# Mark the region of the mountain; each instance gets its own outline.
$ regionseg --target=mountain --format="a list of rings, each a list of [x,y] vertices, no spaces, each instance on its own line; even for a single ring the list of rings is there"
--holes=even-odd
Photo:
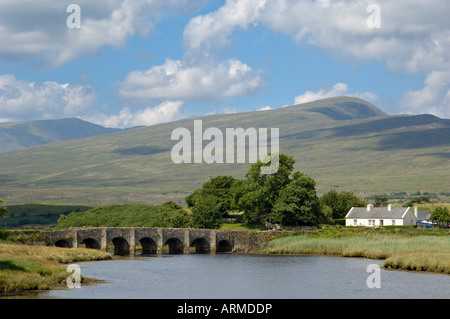
[[[387,115],[368,102],[350,97],[339,97],[272,110],[231,114],[212,115],[194,118],[202,120],[203,130],[214,127],[226,134],[226,128],[279,128],[280,136],[279,143],[281,152],[293,156],[296,161],[295,170],[300,170],[316,180],[319,195],[331,189],[346,190],[356,193],[375,194],[397,192],[442,192],[450,190],[450,121],[430,115]],[[0,197],[8,204],[51,202],[93,205],[136,203],[156,204],[169,200],[181,203],[184,197],[210,178],[219,175],[229,175],[242,179],[251,165],[247,163],[211,164],[202,163],[176,164],[171,159],[172,147],[179,142],[171,140],[171,134],[177,128],[187,128],[193,135],[194,117],[178,121],[79,139],[58,142],[0,154]],[[211,142],[203,141],[204,146]]]
[[[120,131],[120,129],[106,128],[102,126],[94,124],[75,118],[69,118],[67,119],[30,121],[26,122],[18,122],[0,123],[0,153],[17,150],[33,146],[67,140],[76,139],[104,134]]]

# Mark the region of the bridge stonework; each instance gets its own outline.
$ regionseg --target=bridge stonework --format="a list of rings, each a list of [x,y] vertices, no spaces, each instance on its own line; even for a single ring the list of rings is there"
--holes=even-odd
[[[46,239],[47,245],[71,248],[77,248],[81,246],[108,251],[109,247],[114,247],[114,255],[135,255],[139,245],[143,254],[163,254],[163,252],[174,254],[205,253],[224,253],[228,252],[245,253],[255,249],[264,248],[277,231],[225,231],[206,229],[157,228],[128,227],[130,228],[98,227],[100,228],[74,228],[42,232]]]

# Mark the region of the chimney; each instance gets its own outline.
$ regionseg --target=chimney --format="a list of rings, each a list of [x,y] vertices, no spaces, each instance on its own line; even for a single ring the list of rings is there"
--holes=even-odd
[[[372,204],[368,204],[367,206],[367,210],[368,212],[371,211],[371,210],[373,206]]]
[[[388,206],[388,211],[392,211],[393,206],[394,205],[390,204]]]
[[[418,216],[418,206],[415,206],[414,209],[414,214],[417,220]]]

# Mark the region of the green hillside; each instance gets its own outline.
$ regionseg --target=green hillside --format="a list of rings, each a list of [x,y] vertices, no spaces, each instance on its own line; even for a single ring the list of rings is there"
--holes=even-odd
[[[120,129],[107,128],[78,119],[74,118],[69,119],[49,120],[43,120],[24,122],[18,122],[0,123],[0,153],[21,149],[33,146],[67,140],[76,139],[104,134],[120,131]]]
[[[203,120],[203,130],[212,127],[220,128],[225,136],[225,128],[280,128],[280,152],[294,156],[296,163],[295,169],[303,171],[316,180],[319,194],[331,189],[346,190],[367,195],[396,192],[429,192],[438,193],[450,190],[450,121],[427,115],[387,115],[368,102],[356,98],[340,97],[267,111],[205,116],[197,118]],[[21,203],[56,202],[90,205],[133,204],[158,204],[170,200],[182,203],[185,196],[211,177],[219,175],[229,175],[241,179],[251,164],[175,164],[171,159],[171,149],[178,141],[171,141],[171,133],[176,128],[186,128],[193,132],[193,117],[173,122],[81,139],[59,142],[7,153],[0,154],[0,198],[4,198],[6,204]]]
[[[62,215],[58,222],[56,228],[85,227],[183,227],[183,216],[188,214],[179,206],[170,202],[155,206],[141,205],[116,205],[96,208],[82,212],[75,212],[68,215]]]

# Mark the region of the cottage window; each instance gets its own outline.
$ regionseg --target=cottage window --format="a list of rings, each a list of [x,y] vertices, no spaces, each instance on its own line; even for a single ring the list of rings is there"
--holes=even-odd
[[[356,220],[355,218],[353,222],[355,223],[353,223],[355,227],[356,225],[357,227],[357,219]]]
[[[395,225],[395,219],[392,220],[392,225]]]

